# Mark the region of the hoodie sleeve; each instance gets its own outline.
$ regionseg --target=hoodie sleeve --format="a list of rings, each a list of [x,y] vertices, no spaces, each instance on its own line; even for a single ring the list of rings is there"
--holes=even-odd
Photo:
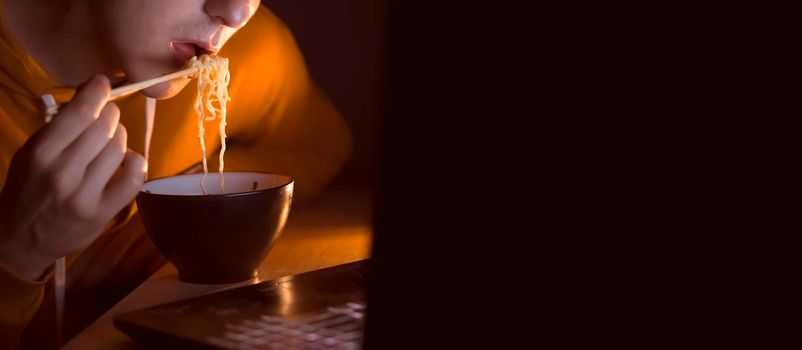
[[[28,323],[36,313],[42,303],[46,282],[52,275],[52,271],[47,273],[37,281],[29,281],[7,266],[0,262],[0,348],[7,349],[14,349],[18,347],[20,336]]]

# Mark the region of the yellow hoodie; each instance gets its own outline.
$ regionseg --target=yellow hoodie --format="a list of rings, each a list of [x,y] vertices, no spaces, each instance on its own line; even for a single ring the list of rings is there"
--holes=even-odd
[[[333,177],[350,154],[352,145],[347,125],[327,98],[310,79],[301,54],[289,30],[274,14],[261,6],[250,22],[231,39],[219,55],[230,59],[231,77],[227,132],[229,138],[225,161],[227,171],[246,170],[281,173],[295,177],[295,199],[301,201],[314,195]],[[4,7],[0,5],[0,187],[4,184],[12,156],[33,133],[44,124],[44,112],[40,96],[47,93],[54,94],[59,104],[70,100],[75,89],[63,87],[41,67],[12,36],[2,17]],[[170,100],[158,101],[150,151],[149,178],[155,178],[174,175],[190,168],[201,160],[195,111],[193,107],[196,91],[192,82],[180,94]],[[0,262],[0,344],[12,344],[37,310],[43,299],[45,281],[28,281]],[[144,97],[138,94],[118,101],[121,112],[121,122],[127,127],[129,148],[142,153],[144,148]],[[216,127],[206,127],[207,150],[219,149],[219,135]],[[130,215],[121,215],[109,227],[118,228],[126,223]],[[210,154],[210,171],[217,168],[216,157]]]

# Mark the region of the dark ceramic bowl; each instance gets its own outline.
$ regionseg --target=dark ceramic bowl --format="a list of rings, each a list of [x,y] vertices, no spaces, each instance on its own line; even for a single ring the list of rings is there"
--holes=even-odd
[[[291,177],[274,174],[250,172],[228,172],[224,174],[225,194],[221,191],[218,173],[209,173],[204,185],[209,194],[203,194],[200,184],[203,174],[184,175],[151,180],[146,182],[136,200],[145,229],[162,254],[177,268],[180,279],[185,282],[210,284],[239,282],[253,278],[258,267],[284,228],[291,206],[294,181]]]

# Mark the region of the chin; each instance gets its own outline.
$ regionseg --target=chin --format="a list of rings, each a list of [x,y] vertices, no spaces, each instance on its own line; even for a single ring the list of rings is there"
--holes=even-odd
[[[141,91],[145,96],[159,100],[172,98],[182,91],[187,85],[191,80],[189,79],[176,79],[171,81],[155,85],[145,89]]]

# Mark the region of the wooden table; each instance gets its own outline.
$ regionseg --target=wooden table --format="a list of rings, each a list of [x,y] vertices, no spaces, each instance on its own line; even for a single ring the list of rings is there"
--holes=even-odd
[[[133,344],[125,334],[114,328],[112,321],[115,314],[159,304],[198,296],[234,287],[355,261],[369,257],[372,232],[372,194],[367,189],[353,188],[331,189],[317,199],[300,208],[292,208],[285,230],[259,268],[258,277],[253,280],[234,284],[206,285],[185,283],[178,280],[175,268],[169,263],[64,346],[63,349],[134,349]]]

